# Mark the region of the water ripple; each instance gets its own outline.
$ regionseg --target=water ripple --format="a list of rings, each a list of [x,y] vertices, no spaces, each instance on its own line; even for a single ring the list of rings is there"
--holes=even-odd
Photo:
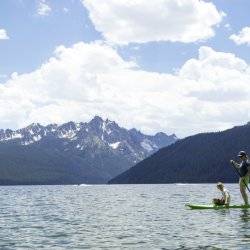
[[[35,186],[1,187],[0,192],[1,197],[0,210],[0,249],[50,249],[54,250],[59,249],[249,249],[250,239],[250,210],[239,210],[193,211],[186,209],[184,205],[188,202],[198,203],[209,203],[214,196],[218,195],[214,185],[176,185],[172,185],[134,185],[60,186]],[[240,203],[238,185],[227,185],[231,192],[234,203]]]

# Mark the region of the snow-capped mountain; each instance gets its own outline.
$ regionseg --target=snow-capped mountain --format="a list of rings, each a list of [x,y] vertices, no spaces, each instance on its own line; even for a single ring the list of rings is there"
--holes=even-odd
[[[127,130],[118,126],[118,124],[113,121],[108,120],[104,120],[100,117],[96,116],[88,123],[79,123],[69,122],[61,125],[53,124],[43,126],[38,123],[34,123],[24,128],[15,131],[8,129],[4,130],[0,130],[0,141],[11,141],[23,145],[29,145],[39,141],[44,138],[50,136],[60,139],[65,139],[67,143],[65,143],[65,150],[69,149],[73,149],[81,151],[92,144],[101,148],[108,148],[113,151],[129,156],[136,162],[141,160],[150,154],[158,150],[162,147],[166,146],[176,141],[177,137],[174,135],[168,136],[163,133],[158,133],[154,136],[146,135],[135,129]]]
[[[27,149],[40,147],[38,149],[54,151],[68,157],[78,157],[77,159],[83,160],[82,164],[92,168],[96,171],[101,169],[103,181],[106,181],[147,157],[161,148],[175,142],[177,138],[174,134],[169,136],[163,133],[158,133],[155,135],[146,135],[135,129],[128,130],[119,126],[116,122],[108,120],[103,120],[100,116],[95,116],[89,123],[82,123],[69,122],[61,125],[53,124],[43,126],[37,123],[32,124],[24,128],[13,131],[9,129],[4,130],[0,130],[0,144],[14,145]]]

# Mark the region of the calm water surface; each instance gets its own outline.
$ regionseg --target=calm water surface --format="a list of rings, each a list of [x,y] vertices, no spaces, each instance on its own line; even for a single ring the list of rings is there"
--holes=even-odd
[[[250,249],[250,210],[221,210],[193,211],[185,208],[185,203],[208,203],[214,196],[219,195],[214,185],[210,184],[186,185],[170,184],[172,185],[135,185],[63,186],[32,186],[0,187],[0,249],[105,249]],[[238,185],[227,185],[232,195],[232,203],[242,203],[239,196]]]

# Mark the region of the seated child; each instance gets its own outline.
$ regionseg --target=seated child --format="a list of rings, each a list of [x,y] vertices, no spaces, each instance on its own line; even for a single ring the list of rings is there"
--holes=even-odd
[[[221,191],[222,195],[222,198],[217,198],[213,199],[213,203],[216,205],[225,205],[229,206],[230,202],[230,195],[227,189],[225,189],[224,184],[220,182],[217,183],[217,188]]]

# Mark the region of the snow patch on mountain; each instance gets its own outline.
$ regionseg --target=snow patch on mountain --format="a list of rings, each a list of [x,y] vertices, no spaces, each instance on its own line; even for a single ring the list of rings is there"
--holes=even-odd
[[[101,117],[95,116],[89,123],[81,123],[69,122],[61,125],[53,124],[43,126],[38,123],[34,123],[25,128],[14,131],[9,129],[4,130],[0,128],[0,142],[4,141],[8,142],[12,140],[15,143],[26,146],[35,143],[43,143],[43,141],[50,140],[54,138],[60,146],[60,150],[67,151],[71,150],[73,153],[74,150],[85,151],[92,155],[92,159],[97,154],[104,152],[110,152],[109,148],[113,150],[115,154],[130,160],[130,162],[137,162],[145,158],[154,152],[161,148],[169,145],[177,140],[176,136],[174,134],[169,136],[164,133],[160,132],[154,135],[146,135],[135,129],[128,130],[121,127],[116,123],[107,119],[103,120]]]
[[[12,133],[14,134],[12,134],[8,137],[5,138],[5,140],[11,140],[23,138],[21,137],[23,136],[19,133],[15,132]]]
[[[34,142],[41,140],[42,136],[40,135],[35,136],[33,137],[33,141],[36,141]]]
[[[147,139],[146,139],[144,140],[139,144],[143,147],[143,148],[149,152],[153,151],[155,147],[154,148],[151,144],[152,142]]]
[[[114,143],[110,143],[109,146],[114,149],[114,150],[118,148],[121,142],[116,142]]]
[[[64,138],[71,139],[75,137],[76,135],[76,131],[72,129],[69,129],[67,132],[66,130],[59,132],[61,133],[57,136],[60,138]]]

